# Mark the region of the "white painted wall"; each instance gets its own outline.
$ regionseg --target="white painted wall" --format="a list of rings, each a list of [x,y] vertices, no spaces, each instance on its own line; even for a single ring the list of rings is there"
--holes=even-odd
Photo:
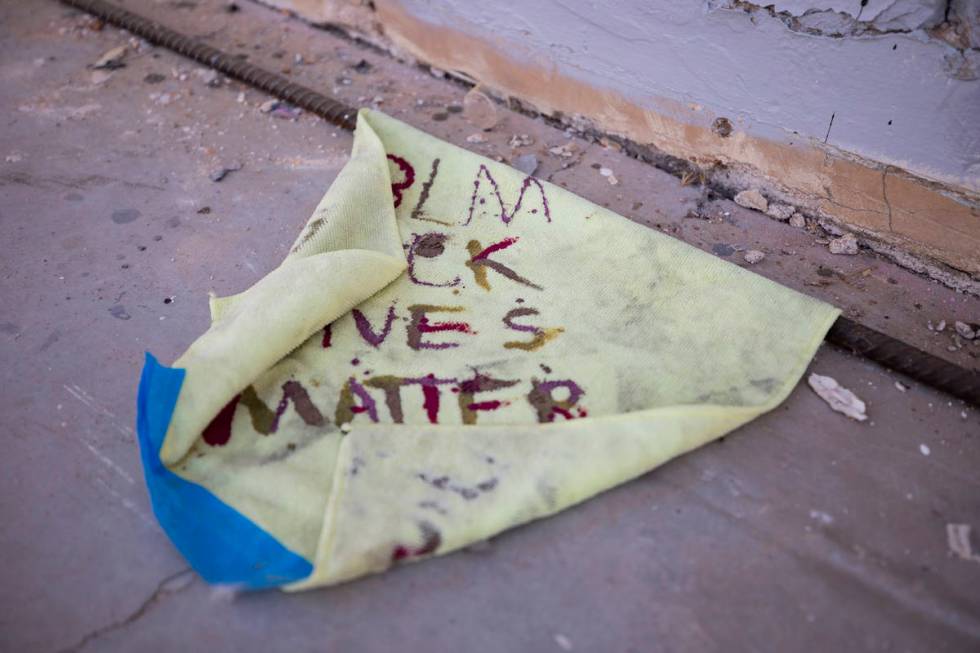
[[[869,0],[863,8],[858,0],[760,0],[764,4],[774,2],[773,11],[757,8],[746,11],[737,0],[497,0],[402,0],[402,4],[420,18],[503,42],[514,56],[526,56],[531,63],[555,63],[561,72],[597,86],[617,91],[642,105],[706,124],[723,115],[751,134],[788,142],[804,138],[823,142],[833,115],[828,144],[868,159],[895,165],[925,177],[980,192],[980,51],[969,47],[958,49],[927,31],[943,22],[948,8],[946,0]],[[952,14],[971,16],[974,40],[980,31],[976,26],[979,0],[953,0]],[[665,100],[704,108],[698,115]]]

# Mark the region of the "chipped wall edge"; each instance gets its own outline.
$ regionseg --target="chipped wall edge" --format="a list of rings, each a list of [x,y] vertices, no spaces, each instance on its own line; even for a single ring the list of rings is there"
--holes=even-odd
[[[397,0],[366,2],[335,0],[261,0],[266,4],[287,10],[316,25],[333,27],[401,58],[435,67],[475,85],[527,112],[537,113],[594,138],[603,135],[615,137],[627,152],[678,175],[695,170],[707,183],[729,197],[746,188],[757,188],[770,199],[795,205],[813,223],[835,231],[854,231],[865,247],[958,290],[980,295],[980,196],[968,190],[928,180],[895,166],[870,160],[811,139],[793,144],[778,142],[736,130],[724,137],[709,125],[691,124],[662,109],[673,101],[665,98],[653,104],[661,110],[638,105],[614,91],[595,88],[562,73],[557,67],[517,60],[491,41],[456,29],[429,23],[407,11]]]

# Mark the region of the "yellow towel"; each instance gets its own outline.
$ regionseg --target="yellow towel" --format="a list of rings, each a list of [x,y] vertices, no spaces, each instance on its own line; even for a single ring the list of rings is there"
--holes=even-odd
[[[522,523],[560,511],[724,434],[778,405],[793,388],[839,311],[604,209],[572,193],[436,139],[379,112],[361,111],[350,161],[334,182],[280,266],[251,288],[235,296],[211,299],[213,325],[173,365],[186,371],[158,456],[166,470],[207,491],[313,567],[305,578],[282,577],[290,590],[337,583],[408,561],[453,551]]]

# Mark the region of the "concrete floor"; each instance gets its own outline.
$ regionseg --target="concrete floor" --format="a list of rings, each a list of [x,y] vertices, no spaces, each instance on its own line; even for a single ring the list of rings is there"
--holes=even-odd
[[[258,110],[266,96],[233,83],[209,88],[189,62],[155,47],[129,53],[125,67],[105,75],[86,66],[130,37],[110,27],[93,31],[90,22],[53,1],[0,1],[0,232],[3,473],[0,477],[1,554],[0,649],[14,651],[252,650],[273,651],[589,651],[837,650],[964,651],[980,648],[980,559],[955,555],[947,539],[948,524],[968,524],[980,551],[980,414],[972,407],[825,346],[811,368],[836,378],[868,402],[870,420],[862,425],[833,412],[803,384],[776,410],[724,439],[560,515],[502,535],[481,550],[451,555],[331,589],[289,596],[275,592],[235,595],[207,586],[190,571],[155,523],[149,507],[133,435],[136,384],[144,349],[171,361],[208,325],[206,290],[227,294],[245,288],[277,264],[345,159],[352,137],[311,116],[282,121]],[[381,99],[380,108],[441,137],[491,156],[537,153],[539,174],[630,217],[742,264],[740,250],[759,248],[768,254],[756,272],[834,303],[859,320],[968,367],[977,367],[980,348],[927,329],[927,322],[980,321],[980,300],[947,289],[870,255],[831,256],[818,233],[793,228],[722,200],[707,203],[707,219],[690,218],[701,191],[609,148],[579,141],[584,154],[572,168],[546,150],[574,138],[529,117],[503,111],[486,145],[465,142],[476,129],[446,107],[461,103],[465,88],[248,2],[231,15],[217,2],[143,2],[122,2],[179,28],[356,104]],[[243,165],[216,184],[207,176],[216,166]],[[621,184],[611,187],[592,165],[610,166]],[[530,134],[535,143],[513,149],[507,143],[513,134]],[[364,74],[352,67],[363,59],[372,65]]]

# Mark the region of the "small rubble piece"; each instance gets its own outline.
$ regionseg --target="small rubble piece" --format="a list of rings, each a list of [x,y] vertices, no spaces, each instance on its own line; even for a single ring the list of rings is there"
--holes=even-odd
[[[954,326],[957,333],[966,340],[974,340],[979,335],[977,330],[980,330],[980,325],[968,324],[961,321],[955,321]]]
[[[471,124],[484,131],[488,131],[494,127],[499,121],[496,108],[491,98],[480,90],[479,87],[474,87],[465,96],[463,102],[463,117]]]
[[[474,133],[466,138],[466,142],[473,144],[481,144],[487,142],[487,138],[479,133]]]
[[[859,251],[857,240],[853,234],[848,233],[831,240],[828,247],[831,254],[846,255],[856,255]]]
[[[762,261],[765,257],[765,253],[759,250],[748,250],[743,255],[745,260],[748,264],[753,265],[758,263]]]
[[[946,525],[948,546],[951,553],[964,560],[980,563],[980,555],[973,552],[971,541],[971,526],[967,524],[957,524],[949,523]]]
[[[232,172],[240,170],[243,165],[239,162],[234,162],[229,164],[221,164],[213,169],[208,175],[210,180],[214,182],[221,182],[226,176]]]
[[[795,210],[793,206],[786,204],[778,204],[774,203],[769,205],[766,214],[780,221],[786,222],[792,217],[795,212]]]
[[[560,633],[556,633],[554,636],[555,643],[564,651],[573,651],[573,645],[570,639],[566,636]]]
[[[296,121],[302,113],[301,109],[277,100],[269,100],[261,104],[259,108],[261,112],[269,114],[276,118]]]
[[[127,52],[127,46],[123,45],[111,49],[104,53],[92,66],[93,69],[100,69],[113,70],[124,67],[126,64],[122,61]]]
[[[162,106],[166,106],[170,104],[174,101],[175,97],[172,93],[150,93],[149,98],[157,104]]]
[[[429,70],[431,75],[437,79],[441,79],[446,77],[446,73],[444,70],[434,67],[430,66]]]
[[[12,153],[4,158],[7,163],[14,163],[19,162],[23,159],[23,155],[17,152]]]
[[[91,80],[94,85],[100,85],[105,83],[108,79],[112,77],[113,73],[111,70],[98,69],[100,70],[93,70],[91,74]]]
[[[762,212],[766,212],[768,208],[768,202],[764,196],[756,189],[750,189],[739,193],[735,196],[734,201],[741,206]]]
[[[930,448],[925,444],[920,444],[919,447],[920,453],[924,456],[929,456],[931,452]]]
[[[811,509],[809,513],[810,518],[821,523],[825,525],[831,525],[834,521],[833,516],[826,512],[821,510]]]
[[[570,158],[574,156],[578,148],[574,141],[571,141],[563,145],[549,148],[548,152],[553,155],[565,158]]]
[[[270,113],[274,117],[280,119],[295,121],[302,115],[302,110],[299,108],[285,103],[281,103]]]
[[[898,381],[897,380],[894,384],[897,390],[904,393],[908,390],[908,386],[907,386],[902,383]]]
[[[610,168],[604,167],[599,167],[599,174],[606,178],[610,185],[615,186],[619,183],[613,172]]]
[[[534,141],[533,138],[526,134],[514,134],[509,141],[509,146],[513,149],[520,147],[533,145]]]
[[[220,75],[216,70],[208,68],[200,68],[195,71],[197,75],[205,85],[212,88],[216,88],[220,87],[222,83],[222,79]]]
[[[144,83],[151,84],[157,84],[162,82],[166,80],[165,76],[159,73],[149,73],[143,78]]]
[[[618,152],[622,150],[622,145],[604,136],[599,138],[599,142],[602,147],[606,149],[611,149]]]
[[[852,419],[859,421],[863,421],[867,419],[865,403],[849,390],[839,385],[837,381],[831,377],[811,373],[808,379],[808,384],[834,411],[839,412]]]
[[[939,332],[943,332],[945,330],[946,326],[946,322],[945,320],[941,320],[935,328],[935,331]]]
[[[789,224],[796,228],[806,228],[806,221],[803,215],[797,212],[789,218]]]
[[[525,154],[517,157],[512,161],[512,166],[529,176],[533,175],[537,169],[539,164],[537,157],[533,154]]]

